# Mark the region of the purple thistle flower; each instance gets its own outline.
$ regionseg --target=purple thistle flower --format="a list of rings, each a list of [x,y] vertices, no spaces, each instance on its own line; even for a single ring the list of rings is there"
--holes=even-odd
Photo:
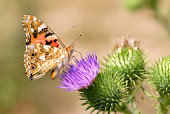
[[[99,71],[99,60],[98,62],[96,54],[92,53],[93,54],[88,53],[86,57],[82,58],[80,59],[82,60],[75,60],[75,64],[69,65],[66,69],[61,75],[61,86],[57,86],[58,88],[62,88],[67,90],[65,91],[70,91],[77,90],[88,87],[93,81],[96,77],[96,76]]]

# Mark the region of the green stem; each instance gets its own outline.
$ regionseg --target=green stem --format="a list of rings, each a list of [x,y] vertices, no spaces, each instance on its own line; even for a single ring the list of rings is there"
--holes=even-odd
[[[135,101],[135,97],[133,100],[132,98],[131,105],[133,112],[137,113],[135,114],[139,113],[139,112],[136,105]]]
[[[162,95],[164,96],[160,96],[158,99],[158,100],[160,103],[160,113],[163,114],[167,114],[168,112],[168,107],[170,104],[170,99],[168,95]]]
[[[142,85],[141,88],[144,94],[149,97],[155,100],[158,98],[159,97],[157,97],[153,95],[152,95],[146,91],[143,87]]]
[[[133,93],[128,99],[126,103],[125,102],[124,106],[128,106],[126,105],[130,103],[132,104],[133,112],[128,109],[127,107],[123,110],[121,111],[124,112],[126,114],[136,114],[134,113],[138,112],[135,102],[135,98],[134,97],[138,89],[141,85],[142,82],[140,81],[138,85]]]
[[[167,114],[168,110],[168,109],[165,105],[165,104],[160,102],[160,113],[163,114]]]
[[[128,114],[134,114],[132,111],[127,108],[124,108],[126,109],[122,111],[123,113]]]
[[[131,103],[131,100],[133,100],[136,93],[138,89],[141,85],[142,81],[141,80],[133,93],[128,99],[126,103],[127,105],[130,101]]]

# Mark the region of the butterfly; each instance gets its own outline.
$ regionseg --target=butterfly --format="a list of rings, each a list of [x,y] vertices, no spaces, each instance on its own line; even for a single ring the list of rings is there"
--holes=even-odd
[[[53,79],[57,77],[62,71],[64,66],[70,61],[74,48],[74,44],[69,45],[71,46],[65,47],[65,46],[62,42],[55,34],[50,28],[41,21],[34,16],[30,15],[24,15],[22,22],[23,27],[26,35],[26,48],[24,56],[24,64],[26,71],[26,75],[27,75],[29,79],[33,80],[38,79],[45,75],[48,71],[52,71],[51,74],[51,79]]]

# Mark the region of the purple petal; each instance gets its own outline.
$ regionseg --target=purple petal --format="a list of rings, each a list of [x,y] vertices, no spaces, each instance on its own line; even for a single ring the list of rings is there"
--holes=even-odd
[[[97,74],[99,71],[100,66],[99,65],[99,61],[97,59],[96,53],[94,54],[93,52],[92,54],[88,53],[84,58],[81,58],[81,60],[75,60],[75,64],[69,65],[66,69],[62,74],[61,77],[61,82],[60,80],[61,86],[57,86],[58,88],[62,88],[66,90],[67,91],[79,90],[80,89],[85,88],[91,84],[94,79],[95,79]]]

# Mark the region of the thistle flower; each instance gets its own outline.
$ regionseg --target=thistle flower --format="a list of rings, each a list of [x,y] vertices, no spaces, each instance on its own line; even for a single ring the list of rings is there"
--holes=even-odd
[[[91,53],[93,54],[88,53],[86,57],[82,58],[80,59],[82,60],[75,60],[75,64],[69,65],[66,69],[61,76],[61,86],[59,86],[59,88],[63,88],[67,91],[79,90],[81,96],[81,100],[87,100],[81,105],[88,105],[87,109],[92,108],[94,108],[94,110],[111,112],[112,111],[123,111],[121,110],[127,111],[127,109],[124,105],[123,99],[127,94],[126,88],[122,77],[116,77],[116,72],[115,74],[111,73],[113,71],[108,72],[104,72],[100,73],[99,70],[99,62],[98,62],[96,54]]]
[[[105,62],[102,63],[106,66],[105,70],[110,69],[111,69],[115,72],[116,71],[118,71],[120,75],[121,76],[125,79],[124,80],[129,88],[129,92],[133,90],[135,88],[139,81],[145,78],[144,76],[146,72],[145,69],[145,67],[146,63],[144,62],[145,58],[142,50],[140,50],[139,46],[139,42],[132,39],[123,39],[123,40],[118,42],[115,46],[113,53],[111,53],[106,59],[105,57]]]
[[[96,76],[99,71],[99,60],[98,62],[96,54],[92,53],[93,54],[88,53],[86,57],[82,58],[80,59],[82,60],[75,60],[75,64],[69,65],[69,67],[67,67],[65,71],[62,73],[61,78],[61,86],[57,86],[60,88],[66,89],[66,91],[70,91],[77,90],[84,88],[86,88],[91,85],[91,83],[95,80]]]
[[[155,62],[155,66],[154,64],[151,68],[150,74],[151,74],[150,80],[154,86],[161,96],[163,95],[167,95],[170,96],[170,56],[169,56],[162,58],[162,60],[157,61],[159,62]]]
[[[119,111],[124,112],[128,112],[127,106],[125,102],[123,99],[127,94],[126,87],[124,83],[123,78],[116,76],[119,74],[115,73],[111,73],[113,72],[111,70],[107,70],[109,71],[106,71],[98,73],[96,78],[92,85],[87,88],[86,88],[80,90],[81,100],[82,100],[86,101],[81,105],[85,105],[89,106],[85,109],[87,110],[91,108],[93,108],[92,109],[91,113],[95,111],[102,112],[108,112],[108,114],[111,112],[117,112]]]
[[[152,66],[150,72],[150,76],[151,74],[150,80],[152,84],[158,92],[160,96],[159,95],[158,100],[160,103],[160,111],[161,113],[165,113],[166,114],[168,111],[168,105],[170,105],[170,56],[165,56],[167,57],[162,58],[162,60],[160,60],[157,62],[154,63],[156,64]]]

